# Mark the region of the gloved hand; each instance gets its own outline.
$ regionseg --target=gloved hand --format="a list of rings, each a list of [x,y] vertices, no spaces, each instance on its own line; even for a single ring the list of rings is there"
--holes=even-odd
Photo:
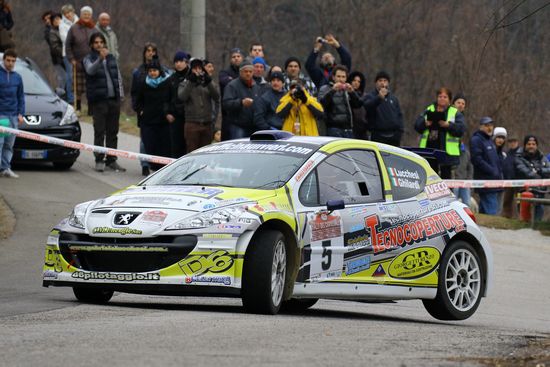
[[[191,72],[188,77],[188,80],[193,83],[196,84],[199,82],[198,76],[195,73]]]
[[[212,79],[209,74],[204,74],[203,79],[203,85],[206,86],[212,81]]]

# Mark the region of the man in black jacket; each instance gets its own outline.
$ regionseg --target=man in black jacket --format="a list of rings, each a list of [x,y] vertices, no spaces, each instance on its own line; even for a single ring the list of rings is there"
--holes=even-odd
[[[319,99],[325,112],[325,118],[327,129],[327,135],[337,137],[353,138],[353,119],[352,108],[356,108],[361,106],[361,101],[357,93],[347,81],[348,68],[343,65],[336,65],[332,71],[331,83],[321,87],[319,94]]]
[[[386,71],[379,71],[375,78],[375,89],[371,92],[365,95],[363,101],[367,114],[368,128],[371,132],[371,140],[399,147],[401,138],[404,131],[403,115],[397,97],[389,90],[390,76]]]
[[[64,91],[66,83],[66,73],[64,65],[63,56],[63,45],[60,34],[59,30],[59,26],[62,18],[61,14],[56,13],[51,15],[51,28],[48,36],[49,38],[49,43],[50,53],[56,76],[56,93],[60,90]]]
[[[253,118],[253,103],[261,94],[261,88],[253,81],[253,65],[249,62],[245,61],[240,64],[239,74],[239,78],[233,80],[226,86],[223,97],[222,104],[222,108],[226,114],[224,122],[227,128],[226,137],[223,136],[224,132],[222,129],[222,140],[236,139],[250,136],[255,130]]]
[[[174,120],[170,124],[170,154],[172,158],[178,158],[184,155],[187,151],[184,131],[185,115],[184,102],[178,98],[178,88],[188,77],[190,70],[189,64],[190,56],[186,51],[177,51],[173,59],[174,65],[174,73],[170,75],[169,80],[172,89],[170,107]]]
[[[98,32],[93,34],[90,38],[89,44],[92,50],[83,60],[86,79],[86,92],[89,108],[92,114],[94,129],[94,144],[100,146],[105,146],[109,148],[117,149],[117,136],[119,128],[120,104],[120,99],[122,95],[121,78],[118,66],[116,60],[106,47],[106,42],[105,37]],[[103,154],[95,153],[96,163],[95,169],[100,172],[104,171],[106,165],[110,170],[117,171],[127,171],[116,162],[116,156],[106,156]]]
[[[532,135],[527,135],[524,139],[523,149],[519,149],[515,157],[515,170],[517,178],[530,179],[541,179],[550,178],[550,164],[548,160],[538,148],[538,140],[536,136]],[[540,204],[536,204],[534,212],[534,218],[538,221],[542,220],[544,212],[544,207]],[[542,187],[536,187],[531,189],[536,198],[543,198],[546,192],[546,188]]]
[[[223,101],[226,86],[231,82],[239,78],[239,70],[240,66],[243,61],[244,57],[243,51],[239,48],[234,48],[230,50],[230,63],[229,68],[220,71],[219,76],[219,86],[221,98]],[[227,140],[231,139],[231,133],[229,129],[230,123],[227,116],[227,112],[222,103],[222,140]]]
[[[264,92],[254,105],[254,123],[257,130],[282,130],[283,119],[276,114],[276,110],[282,97],[285,93],[284,88],[284,76],[282,72],[277,71],[270,73],[270,89]]]

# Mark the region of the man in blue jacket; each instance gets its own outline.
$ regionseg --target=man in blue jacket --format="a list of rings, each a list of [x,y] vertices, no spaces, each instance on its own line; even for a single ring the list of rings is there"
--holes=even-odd
[[[497,153],[496,147],[492,139],[492,135],[494,127],[494,121],[489,117],[481,117],[479,130],[475,132],[470,141],[470,152],[471,160],[474,170],[474,180],[499,180],[503,179],[502,162]],[[486,214],[495,215],[499,212],[498,203],[498,194],[503,189],[486,188],[482,189],[477,189],[480,197],[479,212]]]
[[[13,49],[9,49],[4,52],[3,59],[3,65],[0,66],[0,125],[16,129],[18,125],[23,123],[23,116],[25,112],[25,105],[23,83],[21,76],[18,73],[13,71],[15,66],[17,55]],[[0,177],[15,178],[20,177],[11,170],[11,161],[13,154],[13,148],[15,141],[15,135],[9,134],[0,134]]]

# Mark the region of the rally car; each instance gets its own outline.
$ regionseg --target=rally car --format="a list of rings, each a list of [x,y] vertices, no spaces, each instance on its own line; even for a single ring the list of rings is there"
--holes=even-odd
[[[77,299],[84,302],[107,303],[115,291],[159,295],[241,296],[245,309],[257,313],[275,314],[281,310],[305,310],[321,298],[380,302],[420,298],[428,312],[437,319],[456,320],[470,318],[491,287],[493,260],[491,249],[468,207],[457,201],[447,186],[435,173],[424,158],[403,149],[367,141],[321,137],[299,137],[285,132],[265,131],[253,134],[250,138],[224,142],[204,147],[183,157],[140,182],[108,197],[80,204],[52,230],[47,240],[43,273],[43,286],[71,286]]]

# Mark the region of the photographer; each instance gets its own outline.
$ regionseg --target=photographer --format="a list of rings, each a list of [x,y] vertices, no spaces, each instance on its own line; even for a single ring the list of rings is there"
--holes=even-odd
[[[352,108],[356,108],[361,107],[362,103],[357,93],[350,84],[346,82],[347,80],[348,69],[342,65],[338,65],[334,67],[330,84],[322,86],[319,95],[320,101],[324,109],[327,128],[327,135],[337,137],[353,138],[353,117]]]
[[[313,49],[308,57],[305,66],[306,70],[317,87],[320,88],[324,85],[329,83],[331,75],[334,71],[334,67],[336,64],[336,60],[334,55],[327,51],[322,53],[320,63],[318,66],[316,62],[318,56],[324,44],[325,45],[332,46],[338,53],[340,57],[340,64],[346,66],[349,71],[351,69],[352,59],[350,52],[331,34],[328,34],[324,37],[317,37],[314,43]]]
[[[203,146],[210,144],[212,137],[212,101],[219,99],[219,92],[217,86],[212,82],[212,78],[204,69],[203,61],[197,58],[193,58],[190,62],[190,66],[191,70],[189,74],[188,79],[182,82],[178,90],[178,98],[184,102],[185,120],[184,133],[188,153],[193,151]]]
[[[276,110],[276,114],[283,120],[282,130],[291,132],[296,135],[309,136],[319,136],[316,118],[320,120],[323,116],[323,107],[315,98],[311,96],[297,79],[291,82],[289,91],[282,97]]]

